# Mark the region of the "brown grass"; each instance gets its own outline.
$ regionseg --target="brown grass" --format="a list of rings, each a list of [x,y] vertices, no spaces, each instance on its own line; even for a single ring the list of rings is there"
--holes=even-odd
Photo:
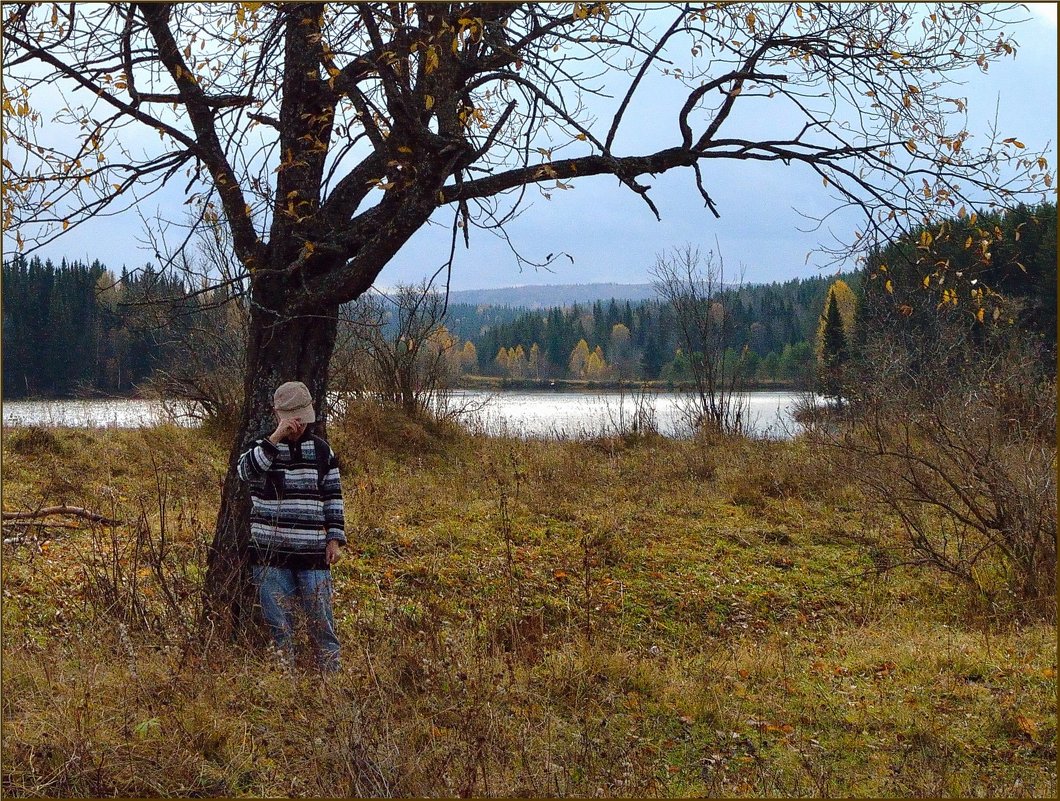
[[[4,509],[25,509],[62,500],[129,521],[119,529],[5,527],[3,560],[3,792],[7,795],[542,796],[1055,795],[1056,631],[1047,625],[1015,626],[974,618],[946,583],[908,569],[881,572],[860,542],[886,535],[896,524],[865,504],[802,443],[674,442],[653,438],[549,443],[475,437],[407,421],[364,418],[364,411],[329,432],[343,463],[351,546],[336,571],[338,627],[345,646],[343,672],[328,681],[304,667],[286,674],[261,651],[217,641],[194,626],[204,547],[210,535],[225,459],[223,444],[186,430],[51,432],[56,440],[14,448],[23,432],[4,431]]]

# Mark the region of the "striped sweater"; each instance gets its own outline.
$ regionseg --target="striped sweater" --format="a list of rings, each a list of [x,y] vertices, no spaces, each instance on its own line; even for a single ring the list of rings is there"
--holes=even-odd
[[[334,539],[345,545],[343,498],[337,457],[324,440],[313,437],[307,430],[297,443],[282,442],[275,446],[265,438],[254,440],[238,459],[239,478],[249,483],[251,498],[249,557],[251,564],[265,564],[296,569],[327,569],[325,554],[326,542]],[[327,448],[327,471],[321,480],[316,451],[318,442]]]

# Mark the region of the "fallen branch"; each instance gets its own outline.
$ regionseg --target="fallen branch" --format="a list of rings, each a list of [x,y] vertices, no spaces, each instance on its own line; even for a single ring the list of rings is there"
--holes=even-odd
[[[2,524],[6,527],[31,527],[61,529],[84,530],[83,526],[72,523],[56,523],[37,521],[24,520],[14,521],[6,521]]]
[[[57,515],[70,515],[80,517],[107,525],[121,525],[122,521],[110,519],[98,514],[79,507],[65,505],[46,507],[30,512],[2,512],[3,521],[33,519]]]

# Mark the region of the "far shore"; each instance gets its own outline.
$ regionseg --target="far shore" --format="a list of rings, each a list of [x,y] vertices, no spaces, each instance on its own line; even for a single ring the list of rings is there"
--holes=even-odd
[[[446,390],[569,392],[683,392],[694,392],[696,388],[693,382],[682,381],[638,380],[630,379],[612,380],[507,378],[491,376],[466,375],[456,384]],[[85,392],[74,394],[52,396],[30,395],[4,396],[0,402],[16,401],[21,402],[133,400],[158,400],[137,392],[115,393]],[[745,384],[741,391],[754,392],[795,392],[808,391],[799,382],[784,380],[757,380]]]

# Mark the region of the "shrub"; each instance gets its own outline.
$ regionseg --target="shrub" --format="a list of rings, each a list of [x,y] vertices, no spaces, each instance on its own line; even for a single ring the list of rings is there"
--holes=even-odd
[[[52,430],[38,426],[31,426],[15,432],[9,436],[9,447],[11,451],[23,455],[33,455],[47,453],[61,455],[66,452],[63,446]]]
[[[908,562],[948,573],[987,600],[992,611],[1055,619],[1056,523],[1056,448],[1052,438],[1056,423],[1056,378],[1043,378],[1038,358],[1026,349],[1014,345],[990,358],[985,356],[954,369],[951,360],[946,375],[918,376],[916,380],[873,383],[864,386],[854,416],[840,425],[812,428],[811,437],[831,453],[835,466],[899,519]]]

